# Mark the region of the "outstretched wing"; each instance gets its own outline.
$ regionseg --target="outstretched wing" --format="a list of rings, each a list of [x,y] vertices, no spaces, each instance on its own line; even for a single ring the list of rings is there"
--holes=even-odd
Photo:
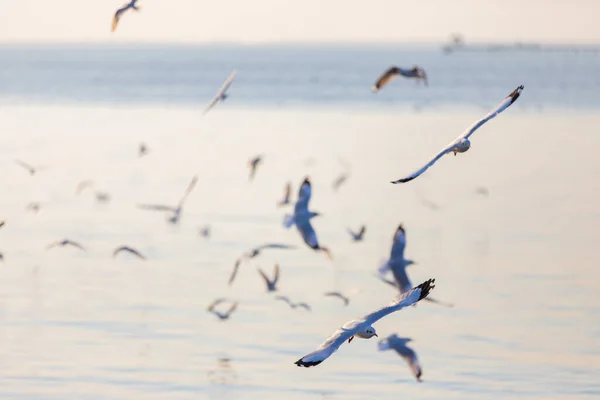
[[[286,214],[285,216],[284,214],[283,225],[286,229],[287,229],[291,228],[294,224],[295,223],[295,219],[294,215]]]
[[[26,169],[31,173],[33,173],[35,172],[35,168],[29,164],[17,159],[15,159],[14,162],[18,165]]]
[[[86,250],[83,246],[76,242],[69,240],[65,242],[67,243],[66,244],[70,245],[79,249],[83,251],[87,251]]]
[[[179,203],[179,207],[177,208],[181,208],[189,195],[195,187],[196,183],[197,183],[198,177],[196,174],[192,179]]]
[[[394,66],[392,66],[381,75],[376,82],[372,88],[372,92],[375,93],[379,90],[384,86],[388,84],[391,80],[399,75],[400,71],[398,67]]]
[[[279,264],[275,264],[274,269],[274,271],[273,284],[276,285],[279,279],[280,273],[280,269]]]
[[[220,100],[220,97],[215,97],[211,102],[205,109],[203,113],[203,115],[204,115],[210,111]]]
[[[494,109],[484,117],[475,123],[463,133],[460,137],[467,139],[480,127],[487,122],[495,117],[515,102],[520,95],[522,90],[525,88],[522,84],[512,92]]]
[[[323,294],[325,295],[323,296],[336,297],[337,297],[343,301],[345,306],[347,306],[349,303],[349,299],[345,296],[343,295],[339,292],[327,292]]]
[[[267,248],[274,249],[295,249],[296,247],[291,245],[275,243],[270,243],[272,244],[265,244],[260,246],[256,248],[256,250],[269,249]]]
[[[295,205],[294,212],[296,214],[308,213],[308,206],[311,198],[312,190],[311,184],[309,179],[305,178],[299,189],[297,201]]]
[[[360,320],[361,324],[363,322],[368,325],[372,325],[380,319],[396,311],[416,303],[427,296],[434,287],[435,279],[430,279],[415,287],[398,298],[389,304],[367,315]]]
[[[270,284],[270,280],[269,279],[264,272],[259,268],[257,268],[258,273],[260,274],[264,281],[267,286]]]
[[[308,246],[314,249],[318,247],[318,239],[315,231],[309,219],[305,218],[300,221],[296,221],[296,226],[304,241]]]
[[[140,252],[133,248],[126,246],[122,246],[118,248],[113,252],[113,257],[115,257],[118,253],[122,251],[126,251],[134,255],[143,260],[146,260],[146,257],[141,254]]]
[[[237,308],[238,304],[238,302],[235,302],[229,309],[226,314],[228,318]]]
[[[233,81],[237,73],[237,70],[233,70],[217,93],[216,97],[219,98],[224,94],[226,93]]]
[[[111,32],[114,32],[116,29],[119,21],[123,13],[129,8],[129,4],[126,5],[116,11],[114,15],[111,28]]]
[[[228,283],[228,285],[231,285],[235,278],[239,269],[239,267],[241,263],[241,258],[235,261],[237,262],[235,263],[234,268],[230,276]]]
[[[307,367],[316,366],[329,357],[346,341],[356,333],[359,325],[358,321],[352,321],[343,327],[337,330],[324,342],[314,351],[306,355],[294,363],[298,366]]]
[[[451,152],[455,145],[455,143],[453,142],[441,150],[438,154],[427,162],[423,167],[404,178],[403,178],[390,182],[395,184],[408,182],[414,179],[422,174],[429,168],[433,165],[442,157],[448,153]]]
[[[177,208],[175,207],[170,206],[166,205],[156,205],[144,204],[140,204],[136,206],[141,209],[147,210],[158,211],[163,211],[176,212]]]
[[[275,297],[275,300],[281,300],[285,302],[291,307],[292,305],[292,303],[290,299],[286,296],[279,295]]]

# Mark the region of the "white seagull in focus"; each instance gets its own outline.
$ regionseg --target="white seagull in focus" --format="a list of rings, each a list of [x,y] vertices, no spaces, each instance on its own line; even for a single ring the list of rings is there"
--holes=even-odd
[[[119,21],[123,14],[127,11],[131,9],[135,11],[139,11],[141,8],[136,4],[138,0],[131,0],[129,3],[125,4],[119,9],[116,11],[113,18],[111,32],[115,32],[116,29]]]
[[[418,381],[422,382],[421,375],[422,377],[422,369],[416,354],[413,349],[405,345],[413,339],[409,338],[402,338],[397,336],[397,334],[392,334],[378,343],[378,351],[384,351],[392,349],[396,351],[407,363],[413,374]]]
[[[367,339],[377,335],[376,330],[371,326],[376,322],[382,318],[394,312],[414,304],[427,296],[434,287],[435,279],[429,279],[393,301],[389,304],[359,319],[347,322],[314,351],[306,355],[294,363],[298,366],[305,367],[316,366],[329,357],[346,341],[351,342],[355,336],[360,338]]]
[[[237,73],[237,70],[233,70],[222,86],[217,93],[214,98],[204,111],[203,113],[204,115],[214,107],[221,101],[221,102],[226,100],[228,96],[227,91],[234,79]]]
[[[512,92],[494,109],[484,117],[475,123],[452,142],[444,148],[423,167],[406,177],[392,182],[393,184],[409,182],[422,174],[442,157],[449,153],[454,153],[454,155],[468,151],[471,145],[469,138],[475,131],[488,121],[494,118],[517,100],[525,86],[521,85]]]
[[[426,87],[427,85],[428,87],[427,76],[424,70],[420,67],[416,65],[409,69],[406,69],[395,66],[391,67],[382,74],[372,88],[372,92],[376,93],[387,84],[396,77],[401,76],[408,78],[413,78],[418,81],[416,82],[423,81]]]

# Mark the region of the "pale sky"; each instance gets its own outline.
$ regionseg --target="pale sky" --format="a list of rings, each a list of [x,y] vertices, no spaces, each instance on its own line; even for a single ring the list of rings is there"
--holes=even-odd
[[[451,32],[461,32],[468,42],[514,42],[600,43],[600,0],[339,0],[139,0],[143,11],[124,16],[116,33],[111,35],[110,28],[113,12],[125,2],[121,0],[0,0],[0,42],[69,42],[106,41],[113,42],[136,41],[163,42],[240,42],[244,43],[281,42],[441,42],[446,40]]]

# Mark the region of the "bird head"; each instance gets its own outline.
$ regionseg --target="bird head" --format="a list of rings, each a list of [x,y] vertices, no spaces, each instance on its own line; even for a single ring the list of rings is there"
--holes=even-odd
[[[366,339],[374,337],[372,336],[378,337],[378,336],[375,329],[371,326],[368,326],[362,333],[361,331],[362,336]]]

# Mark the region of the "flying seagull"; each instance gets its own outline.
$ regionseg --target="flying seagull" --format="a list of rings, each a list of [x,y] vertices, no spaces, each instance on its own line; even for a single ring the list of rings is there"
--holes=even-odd
[[[291,193],[291,182],[288,182],[285,187],[284,191],[284,195],[283,199],[278,202],[277,205],[279,207],[285,206],[289,204],[290,204],[291,200],[290,201]]]
[[[234,268],[228,282],[229,286],[232,284],[236,276],[242,261],[253,258],[257,257],[263,250],[268,249],[295,249],[296,247],[291,245],[275,243],[270,243],[259,246],[245,253],[239,258],[235,261]]]
[[[27,210],[25,211],[30,211],[34,213],[38,213],[40,211],[41,205],[40,203],[36,202],[32,202],[27,205],[25,209]]]
[[[228,312],[222,312],[215,309],[216,306],[226,301],[227,300],[221,299],[217,299],[209,306],[207,311],[210,312],[215,315],[221,320],[223,321],[229,319],[232,313],[237,309],[238,303],[238,302],[233,303],[227,311]]]
[[[142,142],[142,143],[139,144],[138,149],[138,155],[140,158],[148,154],[148,148],[146,144]]]
[[[1,228],[5,225],[5,221],[1,221],[0,224],[0,228]]]
[[[257,170],[258,166],[262,163],[263,158],[262,154],[257,156],[249,160],[248,165],[250,169],[250,171],[249,180],[253,180]]]
[[[214,98],[204,111],[204,115],[214,107],[221,101],[222,102],[226,100],[228,96],[227,91],[234,79],[237,73],[237,70],[233,70],[222,86],[217,93]]]
[[[211,230],[210,225],[206,225],[204,226],[199,228],[198,231],[199,236],[206,238],[209,238],[211,233]]]
[[[406,69],[395,66],[391,67],[387,70],[380,76],[375,84],[371,89],[373,93],[376,93],[393,79],[399,76],[402,76],[408,78],[415,78],[417,82],[422,80],[427,87],[428,85],[427,76],[424,70],[420,67],[416,65],[409,69]]]
[[[355,233],[349,227],[347,230],[350,235],[351,236],[353,241],[362,241],[364,237],[364,235],[366,231],[366,226],[364,225],[362,225],[359,231]]]
[[[277,291],[277,287],[276,286],[278,282],[280,274],[280,268],[278,264],[277,263],[274,267],[274,275],[272,280],[268,278],[266,274],[259,268],[257,268],[257,270],[263,279],[267,287],[267,291],[270,292]]]
[[[400,224],[395,232],[390,256],[386,263],[379,268],[379,278],[384,282],[396,287],[400,292],[400,294],[404,294],[410,290],[412,286],[410,279],[407,274],[406,267],[414,263],[414,261],[405,259],[404,255],[406,244],[406,233],[402,224]],[[431,302],[450,307],[454,306],[451,304],[442,302],[431,297],[427,297],[425,301]],[[388,270],[391,270],[394,280],[387,280],[384,275]]]
[[[359,319],[350,321],[345,324],[335,332],[323,343],[314,351],[306,355],[295,362],[296,366],[308,367],[315,366],[319,364],[329,357],[346,341],[351,342],[355,336],[360,338],[367,339],[377,335],[376,331],[372,326],[375,322],[388,315],[403,308],[410,306],[425,298],[434,287],[435,279],[431,279],[419,285],[387,305]]]
[[[293,215],[286,215],[284,218],[284,226],[289,228],[295,224],[298,231],[307,245],[315,251],[323,251],[330,260],[332,257],[328,248],[321,246],[318,241],[316,233],[311,224],[311,219],[320,213],[308,211],[308,205],[310,201],[312,189],[310,181],[307,176],[300,187]]]
[[[342,293],[338,292],[328,292],[324,293],[324,296],[335,297],[336,297],[340,299],[344,302],[344,306],[348,306],[349,302],[350,302],[349,298],[343,295]]]
[[[402,338],[397,336],[397,334],[392,334],[378,343],[378,351],[384,351],[392,349],[396,351],[407,363],[412,373],[419,382],[422,382],[421,375],[422,377],[422,369],[416,354],[413,349],[405,345],[413,339],[409,338]]]
[[[393,183],[404,183],[412,180],[419,176],[423,173],[445,155],[451,153],[457,154],[466,152],[470,148],[471,144],[469,138],[474,132],[484,124],[498,115],[516,101],[519,97],[525,86],[521,85],[508,95],[499,105],[483,118],[476,122],[462,134],[444,148],[423,167],[406,177],[392,182]]]
[[[135,11],[139,11],[141,8],[136,4],[138,0],[131,0],[129,3],[125,4],[119,9],[115,12],[112,23],[111,32],[115,32],[116,29],[119,21],[123,14],[127,11],[131,9]]]
[[[78,243],[70,240],[69,239],[66,239],[59,241],[49,244],[46,248],[46,250],[49,250],[55,247],[59,247],[72,246],[77,248],[83,251],[86,251],[86,249]]]
[[[146,260],[146,257],[142,255],[139,251],[131,247],[127,246],[122,246],[117,248],[116,248],[113,253],[113,258],[117,256],[120,252],[127,252],[134,255],[142,260]]]
[[[311,307],[306,303],[303,302],[297,303],[292,302],[287,296],[283,296],[279,295],[274,298],[277,300],[281,300],[285,302],[293,309],[299,308],[303,308],[307,310],[307,311],[311,311]]]
[[[109,193],[100,191],[96,191],[95,193],[96,201],[98,201],[100,203],[106,203],[110,202],[111,197]]]
[[[339,190],[340,187],[347,181],[350,176],[351,172],[351,164],[341,158],[338,159],[340,163],[344,167],[345,171],[344,171],[333,181],[332,185],[332,189],[335,191]]]
[[[30,175],[34,175],[40,170],[44,169],[44,167],[35,167],[27,163],[17,159],[14,159],[14,162],[18,165],[22,167],[28,171]]]
[[[194,176],[176,207],[167,205],[152,205],[144,204],[138,205],[138,209],[139,208],[147,210],[160,211],[165,211],[173,213],[172,214],[167,221],[174,224],[178,223],[180,218],[183,206],[187,198],[196,185],[198,178],[197,176]]]

